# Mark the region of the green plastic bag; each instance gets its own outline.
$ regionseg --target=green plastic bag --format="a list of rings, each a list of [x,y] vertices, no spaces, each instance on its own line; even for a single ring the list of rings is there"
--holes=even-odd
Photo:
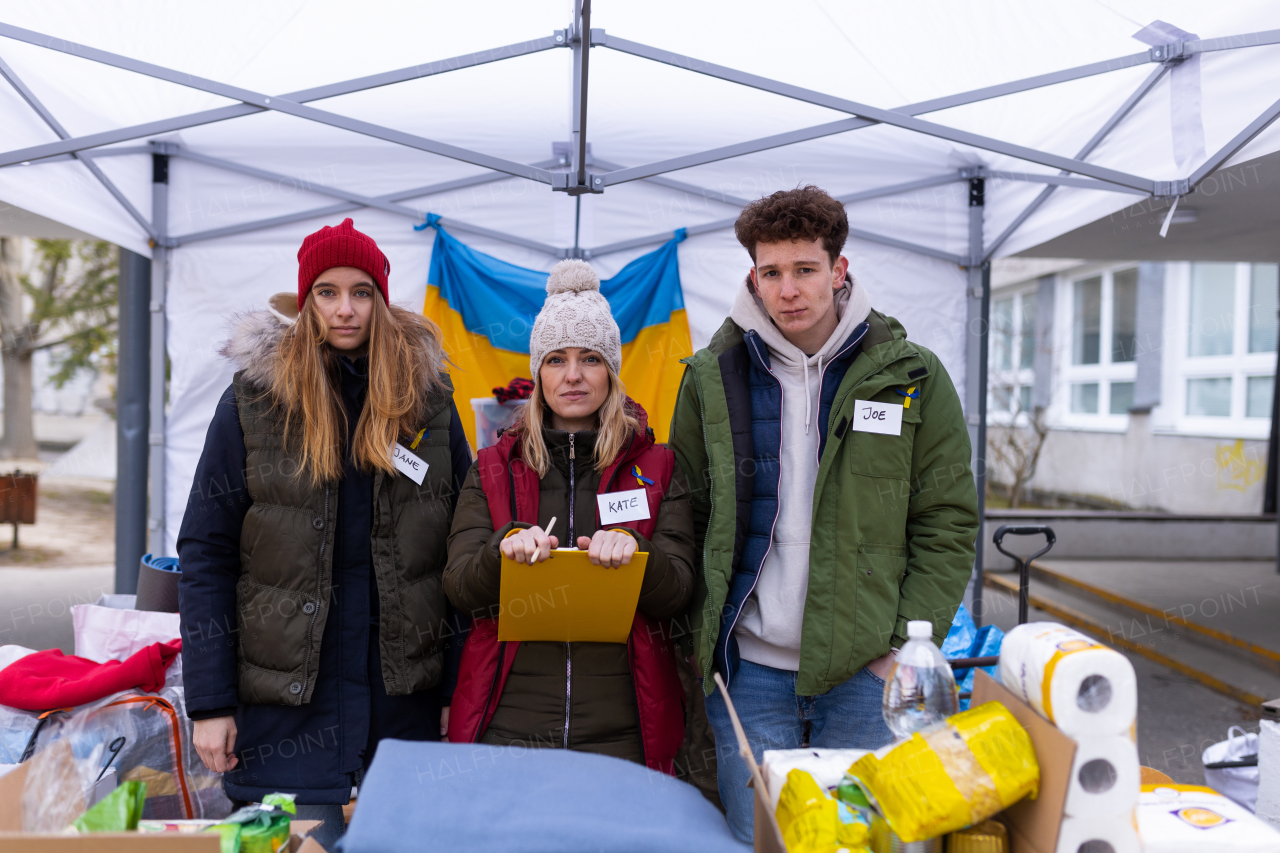
[[[287,842],[290,832],[291,815],[296,814],[295,794],[272,793],[266,796],[261,804],[252,804],[233,813],[222,823],[210,829],[222,833],[222,853],[229,853],[238,848],[239,853],[274,853]]]
[[[146,791],[145,782],[135,780],[121,783],[115,790],[92,807],[73,823],[74,828],[81,833],[98,832],[122,832],[136,830],[140,818],[142,814]]]

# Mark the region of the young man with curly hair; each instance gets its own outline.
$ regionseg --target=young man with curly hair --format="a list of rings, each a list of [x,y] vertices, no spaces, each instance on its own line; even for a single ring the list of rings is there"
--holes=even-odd
[[[773,193],[745,207],[734,228],[753,262],[729,315],[708,346],[689,358],[671,428],[671,444],[692,488],[695,531],[702,548],[699,582],[691,612],[693,657],[708,694],[707,711],[717,742],[720,793],[734,831],[743,841],[752,839],[752,797],[724,702],[713,687],[712,672],[724,678],[758,762],[764,750],[808,746],[878,748],[892,739],[881,712],[882,690],[896,650],[906,642],[908,620],[929,620],[937,643],[943,641],[971,574],[978,517],[967,430],[955,387],[935,354],[911,341],[900,322],[875,310],[841,253],[849,228],[842,204],[815,186]]]

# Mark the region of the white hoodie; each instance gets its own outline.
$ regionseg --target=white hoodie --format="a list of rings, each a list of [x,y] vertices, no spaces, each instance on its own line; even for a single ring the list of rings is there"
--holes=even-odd
[[[730,316],[744,331],[754,330],[768,347],[771,370],[782,386],[781,450],[779,463],[778,514],[773,531],[772,544],[761,567],[754,592],[744,606],[735,631],[742,659],[783,670],[799,671],[803,611],[807,592],[812,510],[818,463],[820,382],[827,363],[870,312],[870,302],[864,288],[851,277],[845,287],[836,293],[835,306],[840,320],[834,332],[818,352],[807,355],[787,340],[769,317],[762,301],[745,286],[740,289]]]

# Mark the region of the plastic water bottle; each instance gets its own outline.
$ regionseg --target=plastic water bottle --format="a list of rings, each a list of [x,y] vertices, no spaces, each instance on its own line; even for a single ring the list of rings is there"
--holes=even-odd
[[[957,713],[959,702],[957,685],[950,665],[932,641],[933,625],[928,621],[910,621],[908,625],[908,641],[899,651],[885,684],[882,706],[885,722],[897,739],[908,738],[914,733]]]

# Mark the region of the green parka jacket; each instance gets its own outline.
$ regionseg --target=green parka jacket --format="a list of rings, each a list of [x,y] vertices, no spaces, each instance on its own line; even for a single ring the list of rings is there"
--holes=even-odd
[[[958,395],[942,364],[932,352],[912,342],[896,319],[871,311],[868,330],[834,394],[814,492],[808,588],[804,608],[796,695],[819,695],[842,683],[871,661],[906,643],[907,621],[929,620],[939,645],[945,637],[972,570],[978,524],[976,491],[970,463],[971,446]],[[732,577],[740,569],[743,528],[744,479],[753,468],[750,395],[735,348],[745,348],[744,330],[728,319],[707,346],[688,358],[672,423],[669,442],[691,486],[695,534],[701,546],[698,578],[689,614],[693,651],[708,694],[723,614],[745,602],[728,600]],[[847,429],[857,399],[903,405],[901,392],[914,387],[916,396],[904,410],[899,437]]]

